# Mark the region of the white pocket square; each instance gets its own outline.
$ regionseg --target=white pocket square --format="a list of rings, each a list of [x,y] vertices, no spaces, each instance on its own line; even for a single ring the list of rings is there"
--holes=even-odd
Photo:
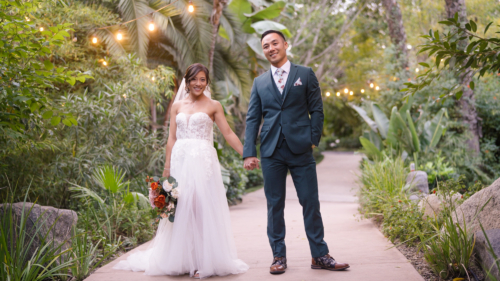
[[[302,83],[300,77],[298,79],[294,84],[294,86],[298,86],[302,85]]]

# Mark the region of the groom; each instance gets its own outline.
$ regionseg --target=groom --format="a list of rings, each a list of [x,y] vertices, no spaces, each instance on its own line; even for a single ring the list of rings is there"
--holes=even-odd
[[[312,256],[312,269],[325,269],[334,271],[347,269],[350,265],[343,263],[337,263],[330,255],[324,236],[324,231],[319,204],[316,165],[312,152],[314,147],[318,145],[321,137],[324,117],[322,99],[318,81],[311,68],[293,64],[288,61],[286,54],[288,44],[281,31],[269,30],[262,34],[261,43],[265,56],[271,64],[271,69],[254,80],[247,116],[243,157],[245,169],[252,170],[259,167],[256,148],[256,142],[262,117],[264,121],[260,134],[262,170],[264,177],[264,189],[267,201],[268,217],[267,233],[274,257],[270,270],[271,275],[284,273],[287,267],[285,239],[285,225],[284,214],[287,172],[290,171],[303,212],[306,233],[309,243]]]

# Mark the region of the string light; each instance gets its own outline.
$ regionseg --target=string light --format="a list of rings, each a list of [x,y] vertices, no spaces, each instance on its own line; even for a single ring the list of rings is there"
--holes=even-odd
[[[364,93],[366,91],[363,89],[361,89],[361,93]]]
[[[348,89],[346,87],[344,90],[344,93],[348,94],[346,93],[348,93]]]
[[[339,96],[340,96],[340,92],[337,92],[336,95]]]
[[[146,16],[153,16],[153,14],[172,5],[178,1],[180,0],[176,0],[152,12],[122,23],[103,27],[97,28],[96,29],[96,30],[107,29],[117,26],[121,27],[121,26],[132,22],[142,18]],[[152,19],[148,25],[148,29],[153,32],[156,28],[153,20]],[[118,30],[116,37],[117,40],[120,41],[124,38],[124,36],[121,30]],[[191,1],[189,1],[188,11],[191,13],[194,11],[194,7]],[[92,43],[95,44],[99,41],[95,35],[92,39]],[[43,27],[41,27],[39,31],[43,31]]]
[[[353,91],[350,91],[350,95],[352,96],[353,95]]]
[[[28,23],[30,20],[30,18],[29,17],[25,17],[25,19]]]
[[[375,90],[379,91],[377,90],[380,90],[379,86],[377,86],[376,85]]]
[[[155,79],[154,75],[151,79],[153,82]]]
[[[118,41],[119,39],[119,41],[123,39],[123,35],[121,31],[122,30],[118,30],[116,37]]]
[[[326,92],[326,96],[328,97],[332,94],[330,92]]]
[[[194,11],[194,6],[192,2],[193,1],[189,1],[188,10],[189,13],[193,13]]]
[[[105,61],[104,61],[101,63],[105,66],[107,66],[107,62]]]
[[[418,73],[419,72],[419,68],[417,68],[414,70]]]
[[[40,32],[43,32],[45,30],[43,29],[45,28],[41,27],[39,28]]]
[[[374,86],[374,84],[372,83],[370,83],[370,88],[373,88]]]

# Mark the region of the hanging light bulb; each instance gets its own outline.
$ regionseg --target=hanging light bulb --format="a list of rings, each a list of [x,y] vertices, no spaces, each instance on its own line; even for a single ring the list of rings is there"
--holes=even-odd
[[[363,89],[361,89],[361,93],[364,93],[366,91]]]
[[[153,82],[155,79],[155,77],[153,75],[151,79]]]
[[[96,36],[93,36],[92,38],[92,42],[93,44],[97,44],[98,41]]]
[[[107,66],[107,62],[105,61],[104,61],[101,63],[105,66]]]
[[[348,94],[346,93],[348,93],[348,89],[346,87],[344,90],[344,93]]]
[[[337,92],[336,95],[339,96],[340,96],[340,92]]]
[[[155,26],[154,21],[151,21],[149,24],[148,28],[150,31],[154,31],[155,30]]]
[[[330,92],[326,92],[326,96],[328,97],[332,94]]]
[[[28,23],[30,20],[30,18],[26,16],[25,19]]]
[[[189,13],[193,13],[194,11],[194,6],[192,2],[193,1],[189,1],[188,7],[188,11]]]
[[[45,30],[43,29],[45,28],[41,27],[39,28],[40,32],[43,32]]]
[[[376,85],[375,90],[379,91],[377,90],[380,90],[379,86],[377,86]]]
[[[353,95],[353,91],[350,91],[350,95],[352,96]]]
[[[374,84],[372,83],[370,83],[370,88],[373,88],[374,86]]]
[[[119,39],[119,41],[123,39],[123,35],[121,31],[122,30],[118,30],[116,37],[118,41]]]

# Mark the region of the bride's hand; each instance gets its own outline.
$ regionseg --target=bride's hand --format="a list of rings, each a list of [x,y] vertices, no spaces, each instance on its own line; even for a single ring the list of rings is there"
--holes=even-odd
[[[165,168],[163,172],[162,178],[163,177],[169,177],[170,175],[170,168]]]

